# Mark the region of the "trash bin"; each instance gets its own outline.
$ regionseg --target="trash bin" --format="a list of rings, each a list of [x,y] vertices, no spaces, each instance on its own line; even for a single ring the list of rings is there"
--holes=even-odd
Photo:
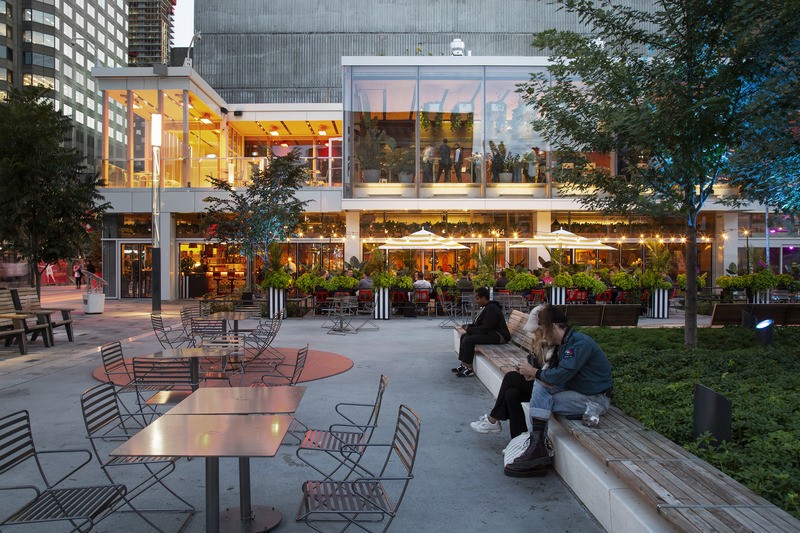
[[[83,296],[83,305],[84,313],[89,314],[100,314],[104,312],[105,294],[101,293],[85,293]]]

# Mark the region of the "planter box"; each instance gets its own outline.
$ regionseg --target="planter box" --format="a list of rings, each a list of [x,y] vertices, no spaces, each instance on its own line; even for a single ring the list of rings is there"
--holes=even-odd
[[[566,305],[566,293],[567,289],[564,287],[550,287],[550,292],[549,303],[553,305]]]
[[[102,314],[104,310],[105,294],[101,293],[85,293],[83,296],[83,309],[85,314]]]
[[[389,320],[391,313],[391,294],[389,288],[377,288],[373,290],[374,298],[374,311],[373,318],[381,320]]]
[[[268,317],[271,319],[278,318],[285,318],[286,289],[278,289],[269,287],[268,291],[269,305],[269,313]]]
[[[648,298],[647,317],[660,319],[669,318],[669,297],[671,290],[669,289],[656,289],[651,291]]]

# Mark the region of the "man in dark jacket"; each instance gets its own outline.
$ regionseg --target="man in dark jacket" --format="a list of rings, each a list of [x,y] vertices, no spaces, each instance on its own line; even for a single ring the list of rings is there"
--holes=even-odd
[[[466,326],[466,331],[462,336],[460,340],[459,357],[460,365],[452,369],[458,377],[474,377],[473,363],[475,352],[475,346],[481,344],[503,344],[509,341],[511,336],[504,318],[503,310],[500,302],[489,300],[489,292],[487,288],[481,287],[475,290],[475,302],[482,308],[474,322]]]

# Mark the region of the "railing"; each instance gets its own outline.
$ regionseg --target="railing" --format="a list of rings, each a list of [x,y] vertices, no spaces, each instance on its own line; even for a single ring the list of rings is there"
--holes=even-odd
[[[95,294],[104,293],[103,286],[108,284],[108,282],[95,274],[88,272],[84,270],[83,273],[86,279],[86,293]]]

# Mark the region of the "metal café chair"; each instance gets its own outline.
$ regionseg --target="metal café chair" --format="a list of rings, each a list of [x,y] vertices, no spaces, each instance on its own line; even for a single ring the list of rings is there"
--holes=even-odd
[[[133,359],[134,383],[140,403],[140,410],[148,406],[169,405],[178,403],[190,395],[198,384],[193,384],[189,358],[159,359],[142,357]],[[157,391],[145,400],[145,393]]]
[[[129,488],[118,508],[120,510],[126,507],[158,531],[165,531],[148,518],[144,513],[175,513],[187,515],[180,529],[181,531],[195,513],[195,508],[165,484],[164,479],[174,471],[178,457],[108,457],[110,450],[128,440],[132,435],[125,424],[124,417],[120,411],[113,383],[107,382],[88,389],[81,395],[81,407],[87,435],[102,470],[110,482],[114,483],[117,476],[131,484],[134,475],[139,483]],[[160,508],[154,509],[137,507],[131,502],[158,484],[180,502],[181,508]]]
[[[154,406],[147,406],[144,400],[140,395],[140,390],[134,383],[134,375],[124,358],[122,346],[120,340],[100,346],[101,356],[106,377],[115,387],[115,391],[122,407],[130,417],[140,427],[144,427],[159,415]],[[137,409],[133,410],[121,399],[120,394],[127,395],[133,394]],[[160,388],[152,388],[151,392],[156,392]],[[146,412],[141,409],[142,405],[146,406]]]
[[[191,346],[193,343],[193,339],[187,336],[181,327],[180,329],[174,327],[165,325],[161,314],[150,314],[152,327],[159,342],[163,348],[179,348],[185,346]]]
[[[436,289],[440,309],[441,308],[444,318],[438,325],[438,327],[443,328],[452,327],[456,328],[461,326],[460,317],[461,319],[461,309],[456,303],[452,295],[446,293],[440,288]]]
[[[0,526],[28,526],[50,522],[67,521],[72,527],[71,531],[88,532],[98,523],[109,515],[125,497],[127,489],[123,484],[110,484],[90,486],[60,486],[65,480],[72,479],[77,472],[91,461],[92,453],[86,449],[65,449],[49,451],[37,451],[32,434],[29,413],[23,410],[6,415],[0,419],[0,478],[18,466],[32,474],[38,471],[39,480],[27,478],[19,480],[16,473],[8,477],[23,484],[14,486],[3,484],[0,490],[6,493],[17,492],[20,496],[26,493],[30,496],[21,506],[9,515],[0,519]],[[71,467],[67,473],[53,481],[53,473],[44,467],[52,461],[43,461],[41,457],[50,454],[80,454],[85,456],[78,466]],[[29,460],[34,462],[36,468],[25,468]],[[11,495],[3,497],[10,502]]]
[[[263,374],[272,371],[277,364],[282,363],[285,359],[284,355],[277,350],[271,347],[272,343],[276,337],[282,323],[282,319],[278,317],[271,319],[262,320],[254,330],[244,337],[243,344],[244,346],[242,363],[245,370]]]
[[[365,522],[384,526],[381,531],[386,531],[397,514],[411,480],[418,449],[421,424],[416,412],[402,404],[399,409],[393,440],[386,444],[363,444],[364,448],[388,448],[386,455],[376,473],[341,481],[327,480],[305,481],[302,486],[302,498],[297,516],[298,521],[303,521],[310,527],[318,531],[332,522],[345,522],[340,532],[353,525],[366,531]]]
[[[362,329],[379,330],[378,324],[373,321],[375,305],[373,291],[368,289],[363,289],[358,291],[357,298],[357,303],[356,316],[362,319],[362,322],[356,327],[356,331],[361,331]]]
[[[307,344],[305,347],[298,350],[296,359],[294,364],[284,363],[280,363],[275,365],[273,370],[262,375],[260,384],[258,381],[250,386],[265,386],[269,387],[278,386],[293,386],[298,383],[304,369],[308,354],[309,348]],[[302,441],[302,437],[309,428],[303,423],[295,417],[289,427],[287,434],[298,440],[298,444]],[[291,369],[291,373],[287,372]],[[280,370],[283,368],[287,370]]]
[[[359,455],[365,450],[361,445],[369,443],[377,425],[381,410],[382,399],[388,383],[388,378],[381,374],[376,398],[373,404],[343,402],[336,405],[335,410],[347,423],[332,424],[327,430],[317,429],[310,429],[306,431],[295,455],[302,461],[321,474],[325,480],[329,480],[344,466],[348,466],[351,473],[357,462],[352,460],[352,454]],[[331,460],[334,466],[332,470],[323,468],[325,462],[316,460],[323,455]],[[367,417],[362,416],[366,409],[370,409]],[[343,455],[344,446],[348,446],[348,453]],[[356,416],[359,411],[363,412],[361,416]]]

